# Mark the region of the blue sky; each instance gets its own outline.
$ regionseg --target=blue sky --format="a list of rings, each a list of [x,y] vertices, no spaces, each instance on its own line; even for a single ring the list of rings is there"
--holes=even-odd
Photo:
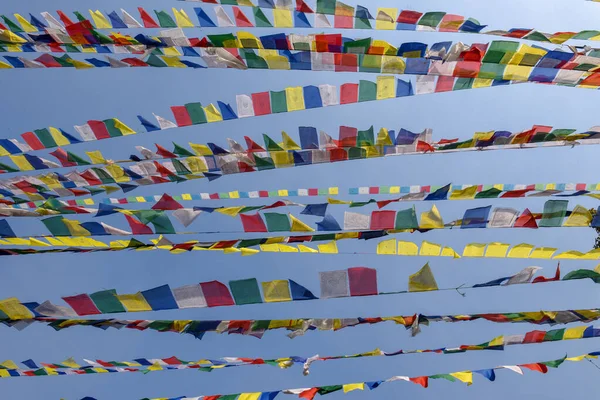
[[[222,281],[254,277],[261,281],[291,278],[318,293],[318,272],[358,266],[377,268],[381,291],[405,289],[408,277],[429,260],[440,288],[476,283],[515,273],[528,265],[540,265],[546,276],[554,274],[555,261],[499,260],[456,260],[358,255],[264,254],[244,258],[210,252],[196,252],[177,256],[161,252],[5,257],[1,260],[0,298],[16,296],[23,301],[59,300],[62,296],[113,288],[125,294],[169,283],[173,287],[216,279]],[[253,118],[92,143],[73,147],[78,154],[95,148],[116,159],[126,158],[137,145],[214,142],[225,145],[228,136],[242,143],[244,134],[258,140],[264,132],[277,139],[282,130],[297,138],[297,126],[313,125],[337,137],[338,126],[404,128],[415,131],[433,127],[434,137],[468,138],[476,131],[501,130],[522,131],[536,124],[583,130],[600,123],[596,114],[598,91],[528,84],[414,97]],[[118,118],[138,129],[135,114],[170,116],[169,106],[195,101],[235,103],[235,94],[281,89],[291,85],[356,82],[360,79],[374,80],[376,75],[311,72],[148,69],[73,71],[65,70],[5,70],[0,74],[4,96],[2,138],[12,138],[32,129],[55,125],[73,133],[72,126],[93,119]],[[2,359],[60,362],[68,357],[111,360],[176,356],[188,360],[228,356],[265,357],[350,354],[380,348],[384,350],[427,348],[484,342],[498,335],[531,331],[537,326],[476,322],[459,324],[434,324],[412,339],[403,328],[387,324],[346,329],[339,332],[314,332],[290,341],[283,332],[270,332],[261,340],[249,337],[208,334],[202,341],[167,333],[72,328],[58,333],[45,326],[32,326],[21,332],[1,327]],[[6,397],[77,399],[87,395],[102,399],[190,396],[260,391],[372,380],[398,375],[415,376],[538,361],[600,350],[597,338],[580,341],[513,347],[504,352],[476,352],[448,356],[431,354],[338,361],[316,364],[305,378],[298,367],[287,370],[266,366],[237,368],[207,374],[194,371],[9,379],[1,385]],[[212,182],[200,181],[138,189],[135,194],[179,193],[339,186],[342,193],[355,186],[474,183],[596,182],[594,145],[575,148],[487,152],[374,159],[230,176]],[[422,313],[443,314],[597,307],[597,289],[590,280],[553,284],[484,289],[468,292],[464,298],[453,292],[426,293],[406,295],[130,314],[122,318],[203,319],[267,319],[309,317],[352,317]],[[409,382],[386,385],[373,392],[334,393],[329,398],[379,399],[405,396],[418,399],[439,396],[464,399],[544,396],[548,399],[585,396],[591,388],[574,382],[591,382],[599,372],[587,363],[572,363],[546,375],[527,373],[525,377],[501,371],[494,384],[476,376],[472,387],[435,380],[427,391]],[[600,6],[586,1],[547,0],[509,1],[495,4],[467,1],[396,2],[380,0],[376,4],[425,11],[441,10],[474,17],[493,28],[534,27],[546,31],[597,29]],[[397,237],[415,241],[427,240],[459,248],[470,242],[527,243],[586,251],[594,244],[593,230],[575,229],[443,231]],[[4,14],[95,8],[133,10],[140,4],[110,0],[82,5],[72,1],[56,0],[50,8],[40,0],[24,3],[8,0],[1,6]],[[392,42],[460,40],[466,43],[491,41],[492,37],[450,34],[345,30],[343,35],[355,38],[371,36]],[[488,204],[542,210],[544,198],[521,200],[482,200],[467,202],[444,202],[438,206],[444,216],[460,218],[465,209]],[[238,221],[223,215],[202,215],[190,228],[197,230],[242,230]],[[195,4],[156,0],[143,2],[145,9],[182,7],[190,11]],[[375,243],[341,242],[340,251],[374,252]],[[563,271],[595,267],[595,262],[562,262]],[[17,221],[14,226],[22,233],[42,230],[31,221]],[[203,202],[214,205],[263,204],[264,200]],[[569,203],[595,207],[597,200],[578,198]],[[227,235],[198,235],[197,239],[223,238]],[[341,218],[344,207],[336,207],[334,215]],[[253,30],[258,35],[277,32],[272,30]],[[213,31],[193,30],[199,36]],[[417,204],[418,212],[430,205]]]

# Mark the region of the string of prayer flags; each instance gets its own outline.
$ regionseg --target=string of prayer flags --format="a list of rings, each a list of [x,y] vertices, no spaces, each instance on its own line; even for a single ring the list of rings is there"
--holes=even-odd
[[[314,330],[327,331],[338,331],[345,328],[360,325],[369,325],[392,321],[397,325],[403,326],[414,335],[419,334],[421,326],[426,326],[434,322],[465,322],[479,320],[484,320],[494,323],[527,323],[539,325],[552,325],[579,322],[589,323],[600,319],[600,309],[581,309],[577,310],[543,311],[470,314],[465,313],[454,315],[430,315],[416,314],[408,316],[397,316],[346,318],[321,318],[268,320],[218,320],[214,321],[192,320],[134,320],[112,319],[79,319],[35,317],[30,319],[12,320],[0,314],[0,322],[9,327],[13,327],[20,330],[34,323],[45,324],[58,331],[75,326],[88,326],[95,327],[105,330],[109,328],[122,329],[134,329],[139,331],[152,330],[160,332],[173,332],[183,334],[190,334],[200,339],[208,332],[249,335],[260,339],[266,331],[281,329],[289,331],[288,337],[293,338]],[[52,308],[55,313],[61,310],[57,305]],[[14,302],[15,307],[20,305]],[[24,314],[30,311],[25,309]]]
[[[439,289],[428,263],[418,271],[409,276],[408,291],[378,292],[377,270],[364,267],[356,267],[345,270],[319,272],[321,296],[317,297],[308,289],[292,280],[278,280],[260,283],[254,278],[229,281],[228,285],[217,281],[203,282],[198,285],[189,285],[171,290],[168,284],[132,294],[119,294],[113,289],[87,294],[63,297],[69,307],[57,306],[48,301],[39,304],[35,302],[21,303],[17,298],[11,298],[0,301],[0,310],[9,320],[30,319],[37,317],[69,317],[128,312],[138,312],[192,308],[214,307],[281,302],[300,301],[346,297],[388,295],[427,291],[454,290],[453,288]],[[570,272],[561,279],[558,267],[554,278],[539,277],[532,283],[533,277],[542,268],[536,267],[526,267],[517,274],[470,286],[461,286],[461,289],[472,289],[521,284],[589,279],[596,283],[600,283],[600,273],[596,270],[579,269]]]
[[[105,29],[150,28],[236,27],[247,28],[319,28],[383,30],[407,30],[412,31],[479,34],[501,36],[549,43],[560,44],[570,39],[587,40],[600,40],[600,31],[590,30],[571,32],[544,33],[533,29],[514,28],[506,30],[484,31],[485,25],[480,24],[478,20],[440,11],[423,12],[393,8],[377,8],[377,12],[373,14],[364,6],[353,7],[338,1],[327,7],[319,7],[321,2],[317,2],[317,13],[303,1],[301,7],[274,7],[267,3],[259,4],[258,8],[253,4],[235,2],[231,10],[233,20],[221,5],[232,5],[230,1],[217,3],[213,7],[213,18],[209,16],[204,8],[193,8],[199,23],[193,22],[185,10],[172,8],[173,17],[165,10],[154,10],[157,20],[153,19],[148,11],[138,7],[141,23],[133,17],[131,13],[121,9],[121,18],[115,10],[105,16],[99,11],[89,11],[91,19],[84,19],[77,23],[62,25],[47,12],[41,13],[48,26],[32,15],[29,21],[15,13],[18,24],[3,16],[7,29],[4,36],[14,40],[35,37],[37,32],[46,32],[55,39],[59,39],[61,34],[67,34],[83,28],[88,33]],[[238,6],[252,6],[252,17],[247,16]],[[103,40],[108,36],[95,35]]]
[[[567,210],[568,200],[547,200],[542,213],[533,214],[527,209],[520,213],[516,210],[496,207],[492,210],[491,206],[467,209],[461,219],[446,224],[434,203],[430,211],[421,212],[420,222],[414,206],[404,210],[372,211],[370,215],[345,211],[342,231],[381,231],[387,233],[397,233],[416,230],[423,231],[459,227],[463,229],[520,228],[597,227],[600,221],[594,219],[590,210],[578,205],[571,211]],[[298,204],[283,200],[266,206],[244,206],[211,208],[207,207],[198,207],[187,210],[173,200],[170,207],[155,207],[149,210],[125,210],[110,205],[97,210],[96,217],[119,213],[125,214],[131,233],[103,223],[71,220],[60,215],[55,215],[41,220],[52,236],[146,235],[151,234],[176,234],[175,228],[166,212],[175,210],[188,212],[173,214],[187,227],[200,215],[196,211],[217,212],[234,217],[240,217],[244,233],[291,232],[315,232],[313,228],[290,213],[281,213],[269,212],[249,214],[244,213],[289,206]],[[77,210],[51,204],[50,209],[81,214],[90,213],[89,210]],[[14,232],[6,220],[2,220],[6,232],[0,231],[0,237],[13,237]],[[329,225],[320,224],[316,227],[321,230],[334,226],[335,218],[329,214]],[[334,228],[339,231],[340,224],[336,223]],[[147,224],[152,224],[155,230],[150,229]],[[190,234],[190,232],[179,232],[179,234]],[[559,221],[554,221],[557,217],[559,213]]]
[[[0,240],[0,246],[31,246],[31,248],[0,248],[0,255],[18,255],[60,253],[90,253],[99,252],[164,250],[176,255],[190,251],[205,250],[209,249],[213,251],[221,250],[225,254],[238,254],[242,256],[254,255],[260,252],[269,252],[317,254],[360,254],[441,257],[450,257],[457,259],[464,257],[506,258],[523,259],[545,259],[600,260],[600,250],[591,250],[587,252],[568,250],[557,253],[558,249],[550,247],[540,247],[525,243],[514,245],[496,242],[492,243],[471,243],[466,245],[462,251],[456,251],[451,247],[425,241],[419,245],[413,242],[390,239],[378,243],[376,252],[352,252],[338,251],[336,242],[340,240],[373,236],[376,232],[357,232],[350,238],[348,233],[294,237],[265,238],[250,242],[239,239],[214,242],[187,241],[183,243],[174,243],[167,241],[161,236],[150,243],[145,243],[135,238],[128,241],[114,241],[106,243],[87,237],[72,238],[68,237],[22,238],[5,238]],[[319,246],[315,248],[297,243],[304,240],[316,242],[321,241],[329,241],[330,246]]]
[[[116,190],[130,191],[141,185],[149,185],[173,182],[178,182],[205,177],[212,181],[221,176],[215,172],[224,174],[245,173],[272,169],[367,158],[428,152],[433,148],[436,153],[455,152],[456,149],[435,149],[435,144],[431,144],[431,130],[426,130],[420,134],[411,134],[411,144],[402,144],[393,146],[379,145],[365,145],[359,148],[326,146],[332,139],[326,134],[322,141],[324,148],[314,149],[248,153],[244,152],[195,156],[178,159],[168,159],[160,163],[156,160],[139,161],[134,165],[124,167],[114,164],[103,167],[92,167],[82,172],[74,171],[64,175],[53,172],[39,176],[30,175],[11,178],[0,182],[0,201],[7,205],[45,200],[51,197],[80,196],[98,193],[104,191],[109,193]],[[581,144],[596,144],[598,132],[591,130],[585,133],[570,135],[557,139],[553,132],[542,135],[535,135],[538,139],[545,138],[549,141],[535,141],[530,144],[495,144],[488,147],[469,140],[469,145],[457,151],[517,149],[537,147],[564,146],[572,147],[574,143]],[[478,194],[472,186],[463,192],[452,193],[451,199],[466,199]],[[503,197],[519,197],[525,195],[529,190],[519,189],[504,194]],[[428,199],[445,199],[445,189],[429,195]],[[300,137],[305,133],[317,132],[315,127],[299,127]],[[419,193],[410,193],[404,199],[423,199]],[[477,197],[489,196],[493,198],[494,188]],[[578,190],[577,195],[588,194]],[[540,127],[534,127],[533,132],[538,131]],[[5,197],[13,197],[6,203]],[[366,132],[374,132],[371,127]],[[513,134],[516,139],[521,134]],[[398,143],[406,143],[404,138]],[[551,191],[546,194],[559,194]],[[401,130],[404,135],[409,131]]]
[[[322,396],[340,391],[347,393],[354,390],[374,390],[384,384],[400,381],[411,382],[428,389],[430,380],[441,379],[463,383],[469,386],[473,384],[473,375],[480,375],[489,381],[496,381],[496,371],[509,370],[523,376],[523,369],[535,371],[543,374],[547,373],[549,368],[558,368],[566,361],[575,362],[588,361],[599,358],[600,352],[594,352],[572,357],[565,356],[559,359],[514,365],[506,365],[490,368],[475,370],[469,370],[424,376],[413,377],[403,376],[396,376],[383,380],[353,383],[348,383],[324,386],[318,386],[310,388],[282,389],[266,392],[241,393],[211,396],[189,397],[173,397],[168,399],[164,397],[144,400],[177,400],[214,399],[235,399],[239,400],[254,399],[274,399],[280,394],[297,396],[301,398],[313,400],[318,393]],[[96,400],[89,397],[81,400]]]
[[[485,57],[482,61],[459,61],[449,62],[424,58],[410,58],[395,56],[348,54],[331,53],[313,53],[309,51],[297,51],[271,50],[284,54],[268,57],[261,57],[260,52],[249,49],[240,52],[235,48],[215,48],[214,53],[202,58],[207,65],[201,65],[178,56],[159,56],[152,53],[143,59],[132,57],[117,60],[121,65],[90,57],[84,61],[65,55],[59,58],[47,53],[33,60],[21,57],[4,56],[5,63],[0,61],[0,66],[6,69],[16,68],[39,69],[75,67],[75,69],[136,67],[175,68],[192,68],[196,69],[213,68],[298,70],[349,72],[363,72],[383,74],[399,74],[416,75],[419,89],[417,94],[435,93],[437,86],[435,76],[459,78],[457,83],[452,85],[452,90],[461,90],[474,85],[481,87],[499,86],[494,81],[532,82],[595,89],[600,86],[600,73],[593,70],[600,65],[582,66],[583,70],[571,70],[566,67],[548,68],[542,59],[532,66],[506,65],[487,62]],[[286,95],[287,108],[283,108],[283,94],[278,94],[278,107],[267,113],[276,113],[321,107],[317,102],[306,105],[306,99],[296,98],[297,104],[293,103],[294,97]],[[213,104],[205,109],[207,122],[212,122],[237,118],[232,109],[220,110]],[[379,93],[380,100],[398,97],[389,85],[387,90]],[[450,91],[448,79],[443,79],[438,91]],[[62,60],[65,65],[60,64],[58,60]],[[231,52],[240,53],[235,56]],[[318,58],[312,56],[318,54]]]
[[[372,198],[366,201],[351,201],[347,204],[352,208],[375,204],[382,209],[391,203],[401,201],[423,201],[427,199],[426,194],[436,192],[436,201],[445,200],[468,200],[486,198],[501,198],[506,199],[528,197],[539,197],[562,196],[567,197],[588,196],[595,197],[600,185],[595,183],[539,183],[535,184],[489,184],[467,185],[463,184],[394,186],[348,188],[348,195],[357,195],[402,194],[403,196],[393,199],[379,200]],[[177,202],[211,200],[295,197],[335,196],[339,194],[339,187],[324,188],[263,190],[253,191],[236,191],[213,193],[186,193],[178,195],[172,195],[165,193],[163,195],[131,196],[120,198],[104,198],[97,201],[88,198],[84,199],[61,200],[53,199],[48,200],[17,203],[4,199],[5,208],[0,208],[0,215],[28,216],[31,214],[19,214],[19,211],[11,211],[7,208],[16,210],[44,208],[56,211],[66,207],[75,207],[76,213],[79,208],[86,209],[90,206],[103,204],[116,205],[151,203],[159,202],[163,196],[168,196]],[[300,214],[325,216],[309,210],[320,208],[326,210],[328,203],[306,205],[308,211]],[[469,192],[468,197],[461,194],[465,192]],[[50,208],[48,202],[54,203]],[[447,185],[449,190],[444,190]]]
[[[219,369],[243,366],[262,365],[270,365],[285,369],[289,368],[295,365],[302,365],[304,376],[310,374],[310,366],[315,362],[369,357],[394,356],[431,353],[445,355],[486,350],[503,351],[506,346],[520,345],[559,341],[587,339],[600,336],[600,329],[593,326],[579,326],[581,327],[555,329],[547,331],[531,331],[521,335],[499,336],[480,344],[445,347],[433,349],[427,349],[384,351],[377,349],[356,354],[324,356],[291,356],[272,359],[239,357],[229,357],[217,359],[202,359],[198,361],[187,361],[174,356],[166,358],[139,358],[129,361],[112,361],[84,359],[82,365],[76,362],[72,357],[58,363],[37,362],[32,359],[20,362],[26,367],[20,368],[16,362],[9,360],[0,363],[0,374],[4,377],[35,376],[55,376],[113,372],[140,372],[145,373],[168,370],[195,369],[208,372]]]

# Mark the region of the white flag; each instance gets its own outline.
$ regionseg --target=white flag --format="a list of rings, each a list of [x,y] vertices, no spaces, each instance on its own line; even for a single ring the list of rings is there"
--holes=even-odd
[[[159,116],[155,114],[153,114],[155,117],[158,123],[161,130],[173,128],[177,128],[177,125],[171,121]]]
[[[228,15],[227,15],[222,6],[219,5],[214,8],[216,16],[217,16],[217,23],[219,27],[235,27],[235,25]]]
[[[255,116],[254,108],[253,103],[251,96],[242,94],[236,96],[237,112],[239,118],[243,118],[248,117]]]

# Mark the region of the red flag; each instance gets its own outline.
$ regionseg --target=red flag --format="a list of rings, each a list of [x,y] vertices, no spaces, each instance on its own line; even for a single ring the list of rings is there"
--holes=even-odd
[[[258,213],[252,215],[240,214],[241,221],[243,225],[244,232],[268,232],[265,224],[260,214]]]
[[[147,63],[140,59],[133,57],[127,57],[120,60],[128,64],[132,67],[147,67],[148,65]]]
[[[38,138],[33,132],[26,132],[21,135],[21,136],[26,143],[33,149],[31,150],[38,150],[45,149],[45,147]]]
[[[97,139],[107,139],[111,137],[108,131],[104,122],[102,121],[95,120],[91,120],[87,122],[89,126],[92,131]]]
[[[157,169],[157,170],[163,177],[166,176],[174,176],[175,174],[167,168],[164,166],[155,161],[154,160],[154,164]]]
[[[296,11],[306,13],[314,13],[314,11],[303,1],[305,0],[296,0]]]
[[[76,313],[80,316],[87,315],[92,315],[101,314],[101,313],[93,302],[91,298],[86,294],[82,294],[74,296],[66,297],[61,298],[70,306],[71,306]]]
[[[243,12],[238,8],[240,7],[233,7],[233,10],[235,22],[237,27],[255,27],[252,23]]]
[[[155,143],[155,145],[157,149],[156,153],[164,158],[177,158],[177,155],[169,151],[160,145],[159,145]]]
[[[417,24],[417,23],[423,14],[423,13],[418,12],[416,11],[405,10],[401,11],[398,17],[396,22],[400,23],[411,24]]]
[[[396,211],[392,210],[386,210],[382,211],[373,211],[371,215],[371,220],[370,229],[375,230],[394,229],[395,223]]]
[[[254,167],[244,162],[238,161],[238,166],[239,172],[243,173],[250,172],[254,172],[256,171]]]
[[[310,400],[313,400],[315,396],[318,392],[318,388],[312,388],[302,392],[299,394],[299,398]]]
[[[434,152],[435,150],[429,143],[419,140],[417,142],[417,151],[426,153],[429,152]]]
[[[456,139],[442,139],[436,143],[440,145],[456,143],[458,140],[458,138],[454,138]]]
[[[254,93],[251,95],[255,114],[257,116],[271,114],[270,96],[269,92],[263,92],[259,93]]]
[[[255,151],[265,152],[266,150],[261,146],[255,142],[250,138],[248,136],[244,136],[246,143],[249,152],[257,152]]]
[[[148,234],[153,234],[151,228],[143,224],[138,220],[128,215],[124,215],[131,229],[133,234],[137,234],[141,235]]]
[[[377,271],[374,269],[363,267],[356,267],[352,268],[348,268],[348,272],[350,293],[351,296],[363,296],[376,295],[378,294],[377,281]]]
[[[44,54],[39,57],[36,58],[35,61],[39,62],[48,68],[57,68],[62,67],[62,65],[56,61],[56,60],[52,55],[48,54]]]
[[[87,170],[84,172],[79,174],[80,176],[88,182],[88,184],[93,186],[102,184],[102,181],[91,172],[91,170]]]
[[[522,364],[518,366],[522,367],[545,374],[548,370],[548,368],[546,365],[539,363],[532,363],[528,364]]]
[[[556,270],[555,275],[553,278],[548,278],[540,276],[536,277],[532,282],[533,283],[540,283],[556,281],[560,281],[560,263],[559,263]]]
[[[227,286],[220,282],[216,281],[206,282],[200,283],[201,288],[207,303],[208,307],[225,306],[231,306],[235,305],[234,301],[231,295]]]
[[[61,148],[49,153],[51,155],[58,159],[62,166],[65,167],[70,167],[75,166],[78,164],[69,161],[68,158],[66,151]]]
[[[188,111],[186,107],[184,106],[172,106],[171,109],[173,113],[175,119],[178,126],[188,126],[192,125],[192,121]]]
[[[340,86],[340,104],[345,104],[354,103],[358,102],[358,84],[347,83]]]
[[[421,376],[419,377],[409,378],[410,381],[417,384],[421,385],[423,388],[427,388],[428,386],[428,377],[426,376]]]
[[[538,227],[535,218],[528,208],[526,208],[523,212],[517,219],[514,225],[514,228],[530,228],[537,229]]]
[[[165,193],[166,194],[163,194],[159,201],[153,206],[152,207],[153,210],[175,210],[179,209],[184,208],[181,204],[176,201],[169,195]]]
[[[145,28],[160,28],[160,27],[152,18],[142,7],[138,7],[139,12]]]
[[[57,13],[59,16],[59,17],[65,26],[73,25],[73,21],[68,18],[61,10],[58,10]]]

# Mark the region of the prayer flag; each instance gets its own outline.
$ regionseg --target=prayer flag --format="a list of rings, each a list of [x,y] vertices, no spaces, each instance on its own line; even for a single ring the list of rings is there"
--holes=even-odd
[[[234,298],[237,305],[252,304],[262,303],[262,300],[257,281],[254,277],[249,279],[230,281],[229,285]]]
[[[116,298],[121,302],[128,312],[132,312],[151,311],[152,309],[149,304],[145,300],[143,295],[139,291],[138,293],[132,294],[116,295]]]
[[[348,278],[348,274],[346,270],[339,270],[337,271],[319,272],[321,292],[321,298],[349,297]]]
[[[430,211],[421,213],[421,222],[419,226],[422,229],[440,229],[444,227],[444,224],[441,216],[437,208],[434,203]]]
[[[378,294],[377,283],[377,271],[374,269],[361,267],[348,268],[348,273],[350,293],[351,296],[363,296],[376,295]]]
[[[482,207],[466,210],[462,220],[461,229],[478,228],[485,228],[488,221],[488,217],[491,206]]]
[[[430,291],[438,290],[438,287],[432,272],[427,262],[418,272],[409,276],[409,292]]]
[[[206,282],[200,283],[201,288],[208,307],[227,306],[231,306],[235,305],[228,288],[220,282],[216,281],[212,281],[210,282]]]
[[[562,225],[563,220],[566,215],[568,204],[568,200],[549,200],[545,203],[542,218],[539,223],[539,227],[558,227]]]
[[[307,289],[301,285],[292,280],[289,280],[291,295],[293,300],[295,301],[316,299],[316,296],[313,295],[312,292]]]
[[[275,213],[263,213],[266,221],[268,232],[289,232],[291,228],[290,222],[289,218],[287,214]]]
[[[184,286],[173,289],[173,293],[175,300],[177,304],[177,308],[183,309],[184,308],[197,308],[206,307],[207,303],[200,285],[187,285],[189,286]]]
[[[292,301],[288,280],[273,280],[275,281],[262,282],[262,286],[264,295],[264,299],[266,303],[273,302],[281,302]]]
[[[169,285],[162,285],[162,286],[144,291],[141,292],[141,293],[145,300],[150,306],[154,310],[161,310],[178,309],[178,305]]]
[[[107,313],[114,313],[125,312],[126,310],[121,302],[117,298],[116,290],[112,289],[96,292],[90,295],[90,297],[100,312],[104,314]]]

